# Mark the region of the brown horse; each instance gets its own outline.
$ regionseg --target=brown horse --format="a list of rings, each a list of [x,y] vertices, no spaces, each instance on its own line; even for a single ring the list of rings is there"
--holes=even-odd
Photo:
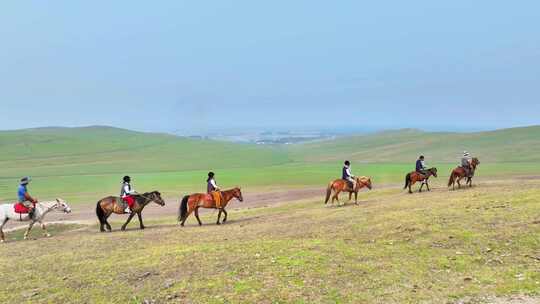
[[[462,188],[460,182],[463,178],[467,177],[466,184],[472,187],[472,178],[474,175],[476,169],[480,162],[477,158],[473,158],[471,162],[471,171],[469,176],[467,176],[465,169],[462,167],[458,167],[453,170],[450,176],[448,184],[448,187],[452,186],[454,191],[455,189],[455,184],[457,181],[458,187],[458,188]]]
[[[199,225],[203,225],[199,217],[198,210],[200,207],[204,208],[219,209],[219,211],[216,224],[219,225],[226,222],[227,218],[227,213],[225,208],[231,199],[235,198],[242,203],[243,197],[240,188],[237,187],[233,189],[222,191],[221,192],[222,197],[221,206],[218,208],[211,194],[197,193],[184,196],[180,204],[178,220],[183,227],[185,222],[191,213],[194,212],[194,213]],[[220,223],[221,213],[224,213],[224,220]]]
[[[113,230],[107,220],[112,213],[121,214],[125,214],[124,210],[125,206],[120,197],[110,196],[105,198],[104,198],[97,202],[96,213],[100,223],[100,231],[105,232],[104,225],[109,231]],[[121,230],[124,230],[133,217],[137,214],[139,221],[140,229],[144,229],[141,213],[145,206],[151,202],[154,202],[164,207],[165,203],[161,196],[161,194],[157,191],[141,194],[134,194],[135,203],[127,220],[121,228]]]
[[[409,193],[413,193],[411,189],[412,185],[413,185],[417,182],[421,181],[422,183],[420,187],[419,192],[422,192],[422,189],[425,183],[426,187],[429,192],[430,190],[428,182],[429,177],[433,175],[435,177],[437,177],[437,169],[434,167],[426,170],[427,174],[425,175],[415,171],[407,174],[405,180],[405,185],[404,189],[409,188]]]
[[[361,177],[356,177],[355,188],[351,189],[348,181],[341,179],[335,180],[328,185],[326,195],[325,204],[327,204],[333,191],[336,192],[332,198],[331,204],[333,204],[335,199],[338,201],[338,205],[340,204],[339,197],[339,193],[343,191],[345,192],[349,192],[349,200],[351,200],[353,192],[355,195],[355,204],[358,204],[357,199],[358,194],[359,190],[365,187],[371,190],[372,188],[371,178],[363,176]]]

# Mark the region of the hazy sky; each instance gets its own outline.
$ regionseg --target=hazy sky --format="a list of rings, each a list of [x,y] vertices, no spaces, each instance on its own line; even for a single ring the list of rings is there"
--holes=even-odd
[[[54,125],[72,126],[102,124],[142,130],[183,131],[240,127],[354,127],[358,129],[376,127],[465,128],[485,128],[540,124],[540,1],[454,1],[285,1],[5,1],[0,6],[0,129],[8,129]]]

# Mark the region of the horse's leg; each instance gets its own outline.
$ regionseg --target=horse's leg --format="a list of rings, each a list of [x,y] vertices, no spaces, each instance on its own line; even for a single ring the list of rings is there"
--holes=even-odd
[[[422,189],[424,185],[424,181],[423,180],[419,189],[420,194],[422,191]]]
[[[430,191],[429,184],[428,185],[428,180],[426,180],[425,183],[428,191]]]
[[[358,191],[357,191],[353,194],[355,194],[355,204],[358,205],[358,200],[357,199],[358,195]]]
[[[460,177],[457,179],[458,189],[462,188],[461,187],[461,186],[460,182],[462,178],[463,177]]]
[[[24,234],[24,240],[28,239],[28,235],[30,232],[35,222],[36,221],[31,221],[25,233]]]
[[[199,209],[199,207],[196,207],[194,211],[195,216],[200,226],[202,226],[202,223],[199,217],[198,211]]]
[[[194,209],[192,208],[190,204],[188,204],[188,211],[184,218],[182,220],[180,225],[183,226],[184,226],[184,224],[188,217],[190,216]]]
[[[41,220],[39,222],[44,233],[45,238],[46,237],[50,237],[51,236],[48,232],[46,228],[45,222],[44,224]]]
[[[219,225],[220,223],[220,219],[222,211],[222,209],[219,209],[217,220],[216,224]]]
[[[352,193],[354,192],[349,192],[349,201],[351,201],[352,197]]]
[[[223,220],[222,223],[225,223],[227,220],[227,215],[228,215],[225,209],[223,207],[223,210],[222,210],[224,214],[225,215]]]
[[[136,214],[134,212],[130,213],[130,214],[126,222],[124,222],[126,223],[122,225],[121,229],[123,232],[126,228],[126,227],[134,216]]]
[[[138,212],[137,211],[138,218],[140,225],[140,229],[145,229],[145,227],[142,220],[142,210]]]
[[[7,223],[8,219],[6,217],[1,224],[0,227],[0,241],[1,243],[5,242],[5,236],[3,230],[4,225]]]
[[[342,203],[339,201],[339,193],[342,191],[338,189],[335,194],[336,202],[337,200],[338,206]]]
[[[108,222],[107,220],[110,216],[112,214],[109,210],[108,212],[104,214],[103,219],[103,224],[107,229],[110,233],[112,231],[112,227],[111,226]],[[101,230],[104,231],[106,230]]]

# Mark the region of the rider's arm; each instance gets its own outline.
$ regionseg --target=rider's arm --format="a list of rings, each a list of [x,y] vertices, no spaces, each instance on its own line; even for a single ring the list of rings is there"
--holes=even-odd
[[[124,193],[128,195],[130,195],[136,193],[134,189],[132,189],[129,185],[125,184],[127,185],[124,185]]]
[[[347,175],[351,177],[354,177],[354,174],[353,176],[350,170],[350,168],[347,168],[346,171]]]
[[[31,197],[27,191],[24,195],[26,200],[27,200],[33,203],[37,203],[37,200]]]
[[[219,188],[216,183],[214,179],[211,179],[210,182],[214,189],[216,190],[220,189]]]

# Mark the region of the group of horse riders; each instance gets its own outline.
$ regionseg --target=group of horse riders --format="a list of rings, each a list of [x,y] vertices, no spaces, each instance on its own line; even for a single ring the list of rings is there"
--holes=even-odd
[[[122,199],[126,204],[124,212],[127,213],[131,213],[131,207],[132,209],[135,203],[134,195],[138,193],[132,188],[131,183],[131,178],[128,176],[124,176],[120,195]],[[216,205],[216,208],[220,209],[222,198],[220,188],[217,184],[215,178],[215,173],[209,171],[207,181],[207,194],[211,195]]]
[[[30,218],[32,218],[35,206],[38,201],[29,194],[28,188],[31,178],[29,177],[25,177],[20,180],[20,184],[18,188],[18,202],[28,208]],[[134,195],[138,193],[132,188],[130,176],[124,176],[120,193],[120,196],[125,204],[125,213],[131,213],[131,209],[135,203]],[[211,195],[218,209],[220,207],[222,198],[219,187],[216,182],[214,172],[209,172],[207,180],[207,194]],[[342,169],[342,179],[348,182],[351,189],[355,189],[355,176],[352,174],[350,161],[346,160]],[[466,176],[470,176],[472,172],[471,163],[472,157],[466,150],[461,159],[460,166],[466,171]],[[428,168],[425,162],[425,157],[422,155],[416,160],[415,171],[423,176],[427,176],[427,172]]]
[[[347,182],[351,189],[355,189],[355,181],[354,176],[351,172],[351,166],[350,161],[346,160],[342,169],[342,179]],[[469,152],[465,151],[464,152],[460,162],[459,166],[465,170],[466,177],[470,177],[472,172],[472,158]],[[427,173],[428,168],[425,162],[425,157],[422,155],[420,155],[416,162],[415,167],[415,171],[425,177],[428,176],[428,171]]]
[[[28,186],[31,181],[31,177],[23,177],[20,181],[18,189],[18,203],[22,205],[28,209],[29,218],[33,217],[35,206],[38,202],[38,200],[29,195]],[[134,195],[138,194],[131,185],[131,176],[125,176],[124,175],[120,192],[120,196],[124,204],[124,213],[131,213],[131,208],[133,208],[135,201]],[[217,185],[214,172],[209,172],[207,180],[207,194],[211,195],[218,209],[221,205],[222,196],[218,185]]]
[[[459,166],[465,170],[466,177],[470,177],[472,172],[472,158],[469,152],[465,151],[464,152]],[[427,176],[427,172],[428,168],[425,163],[425,159],[423,155],[421,155],[416,162],[415,169],[416,172],[423,175],[423,176]]]

